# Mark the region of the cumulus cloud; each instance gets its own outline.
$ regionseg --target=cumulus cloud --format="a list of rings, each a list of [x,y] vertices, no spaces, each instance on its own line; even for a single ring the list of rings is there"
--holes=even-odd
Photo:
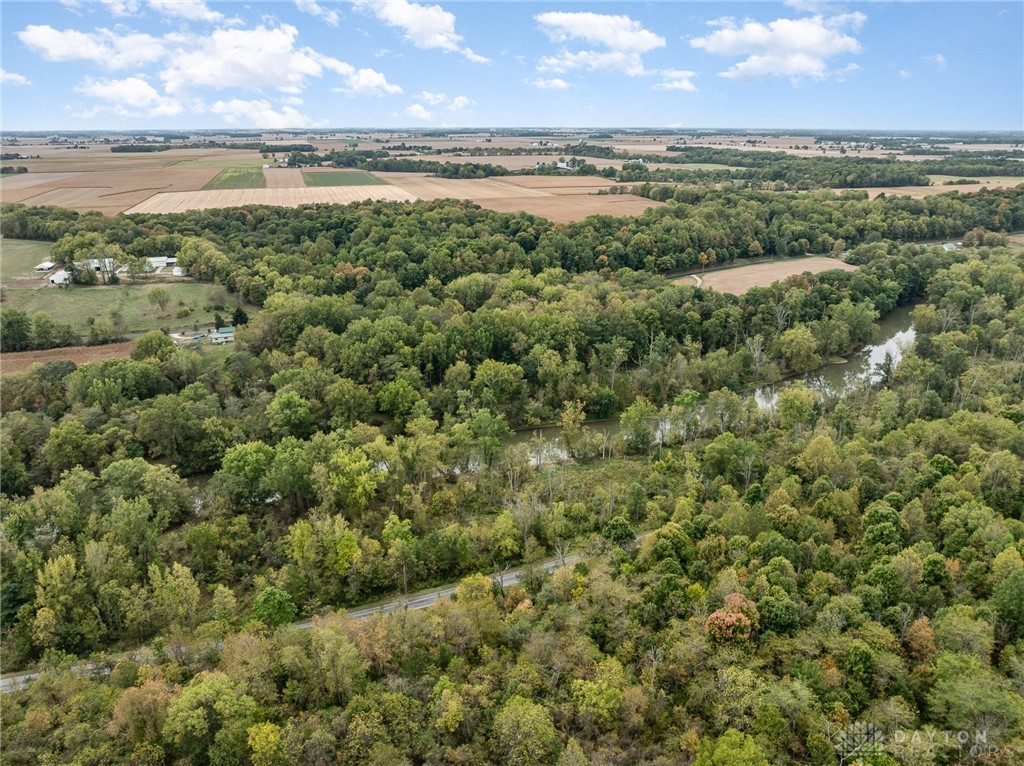
[[[210,108],[211,112],[223,116],[226,122],[232,125],[277,129],[307,127],[312,125],[311,119],[291,106],[284,105],[276,111],[267,100],[261,99],[252,100],[232,99],[227,101],[216,101]]]
[[[534,17],[542,31],[554,42],[563,44],[576,40],[593,47],[575,51],[564,50],[557,55],[542,57],[537,69],[558,73],[564,73],[575,69],[620,71],[631,76],[646,74],[641,54],[665,46],[665,39],[627,16],[600,14],[589,12],[547,12]]]
[[[436,105],[444,102],[447,98],[446,93],[436,93],[427,91],[423,91],[414,98],[420,101],[424,101],[429,104]]]
[[[345,80],[340,92],[362,95],[389,95],[403,92],[401,87],[388,82],[382,73],[366,68],[359,69],[348,63],[322,54],[309,47],[295,47],[299,31],[293,26],[285,24],[275,28],[259,26],[252,29],[217,29],[209,37],[185,39],[161,75],[169,93],[184,93],[199,88],[260,90],[272,88],[285,93],[300,93],[309,79],[322,77],[326,69],[339,75]]]
[[[29,80],[24,76],[13,72],[10,72],[0,68],[0,85],[9,86],[26,86],[31,84]]]
[[[217,22],[224,18],[223,14],[210,9],[203,0],[149,0],[148,4],[150,8],[164,15],[191,21]]]
[[[30,25],[17,33],[18,38],[32,51],[50,62],[87,61],[112,70],[134,67],[156,62],[166,54],[166,44],[164,40],[147,34],[131,32],[124,34],[119,34],[107,29],[97,29],[92,32],[82,32],[70,29],[58,30],[48,25]]]
[[[922,56],[922,60],[933,65],[938,71],[944,71],[947,66],[947,61],[944,55],[940,53],[939,53]]]
[[[404,109],[406,115],[417,120],[428,121],[432,119],[432,113],[421,104],[415,103]]]
[[[137,0],[101,0],[102,4],[111,15],[117,17],[123,17],[135,14],[139,9],[139,4]]]
[[[161,95],[153,86],[140,77],[130,77],[122,79],[99,80],[88,77],[75,87],[76,92],[98,99],[111,107],[116,114],[123,117],[153,117],[178,115],[184,110],[179,100]]]
[[[662,81],[653,86],[657,90],[679,90],[689,92],[697,92],[697,87],[693,84],[692,80],[696,75],[695,71],[683,70],[670,69],[659,72],[662,78]]]
[[[565,42],[571,39],[580,39],[591,44],[602,45],[612,50],[642,53],[665,46],[666,42],[664,38],[644,28],[642,24],[626,16],[601,14],[589,12],[550,12],[536,15],[535,19],[540,25],[542,30],[554,42]]]
[[[807,77],[820,79],[829,75],[828,59],[839,55],[860,53],[860,42],[848,32],[857,32],[868,19],[862,12],[852,12],[829,17],[816,16],[797,19],[780,19],[767,23],[748,21],[739,26],[733,18],[722,18],[710,23],[716,29],[708,35],[691,39],[690,44],[711,54],[746,58],[719,74],[729,79],[746,80],[766,76],[786,76],[796,79]]]
[[[388,82],[384,74],[369,68],[356,69],[343,62],[337,62],[340,66],[333,69],[346,79],[346,86],[332,89],[333,91],[356,96],[380,96],[401,94],[403,90],[400,86]]]
[[[339,13],[335,11],[320,5],[314,0],[295,0],[295,4],[298,10],[321,19],[328,24],[332,26],[338,26],[341,17]]]
[[[533,80],[531,84],[536,88],[540,89],[561,90],[567,89],[571,87],[571,84],[560,78],[540,78]]]
[[[902,78],[908,78],[912,77],[912,73],[909,70],[901,69],[899,71],[899,76]]]
[[[463,37],[455,32],[455,16],[438,5],[427,5],[410,2],[406,0],[354,0],[355,8],[372,13],[379,20],[387,25],[401,30],[406,40],[421,49],[436,49],[448,52],[459,53],[469,60],[478,63],[485,63],[490,60],[475,53],[468,47],[462,45]]]
[[[445,107],[450,111],[459,111],[472,104],[472,101],[468,98],[464,96],[457,96]]]

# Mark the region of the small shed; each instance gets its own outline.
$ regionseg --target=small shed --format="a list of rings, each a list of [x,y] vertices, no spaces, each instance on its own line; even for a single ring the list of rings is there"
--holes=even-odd
[[[49,261],[45,261],[33,267],[36,272],[46,272],[51,270],[55,267],[56,263]]]
[[[50,275],[49,280],[51,284],[58,285],[65,284],[70,282],[71,276],[69,272],[62,269]]]

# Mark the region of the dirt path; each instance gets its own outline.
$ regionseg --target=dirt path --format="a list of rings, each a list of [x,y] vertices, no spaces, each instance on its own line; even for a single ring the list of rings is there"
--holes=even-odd
[[[95,346],[79,346],[58,348],[38,351],[12,352],[0,355],[0,374],[26,371],[32,364],[64,360],[69,360],[79,364],[104,361],[109,359],[128,358],[138,340],[130,340],[125,342]]]

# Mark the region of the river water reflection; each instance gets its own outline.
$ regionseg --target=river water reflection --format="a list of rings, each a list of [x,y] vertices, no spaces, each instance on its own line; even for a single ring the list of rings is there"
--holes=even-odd
[[[913,306],[897,307],[879,323],[878,340],[851,355],[845,363],[827,365],[809,372],[777,383],[760,386],[752,393],[760,409],[773,410],[781,389],[801,383],[827,399],[833,399],[844,395],[866,380],[878,381],[877,367],[889,356],[893,364],[899,361],[916,335],[910,315]],[[551,425],[518,431],[507,440],[509,444],[522,444],[528,447],[531,461],[538,464],[560,461],[567,457],[561,438],[561,426]],[[609,450],[620,430],[618,419],[587,421],[586,426],[602,437]]]

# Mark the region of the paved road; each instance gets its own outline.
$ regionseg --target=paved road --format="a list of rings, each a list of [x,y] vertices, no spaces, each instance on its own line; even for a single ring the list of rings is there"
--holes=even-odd
[[[345,612],[346,616],[354,620],[365,620],[376,614],[388,614],[404,609],[421,609],[426,608],[455,593],[458,584],[446,586],[383,602],[367,607],[354,608]],[[0,694],[22,689],[39,676],[39,672],[28,672],[0,679]],[[489,575],[500,585],[505,586],[519,582],[529,571],[529,567],[520,567]],[[533,566],[549,572],[553,571],[563,565],[571,565],[583,558],[583,554],[574,554],[564,557],[551,559]],[[74,672],[85,674],[98,670],[94,662],[71,667]],[[294,623],[294,627],[301,629],[310,629],[313,624],[312,618]],[[134,658],[140,655],[129,653],[125,657]],[[106,668],[100,668],[98,672],[107,673]]]

